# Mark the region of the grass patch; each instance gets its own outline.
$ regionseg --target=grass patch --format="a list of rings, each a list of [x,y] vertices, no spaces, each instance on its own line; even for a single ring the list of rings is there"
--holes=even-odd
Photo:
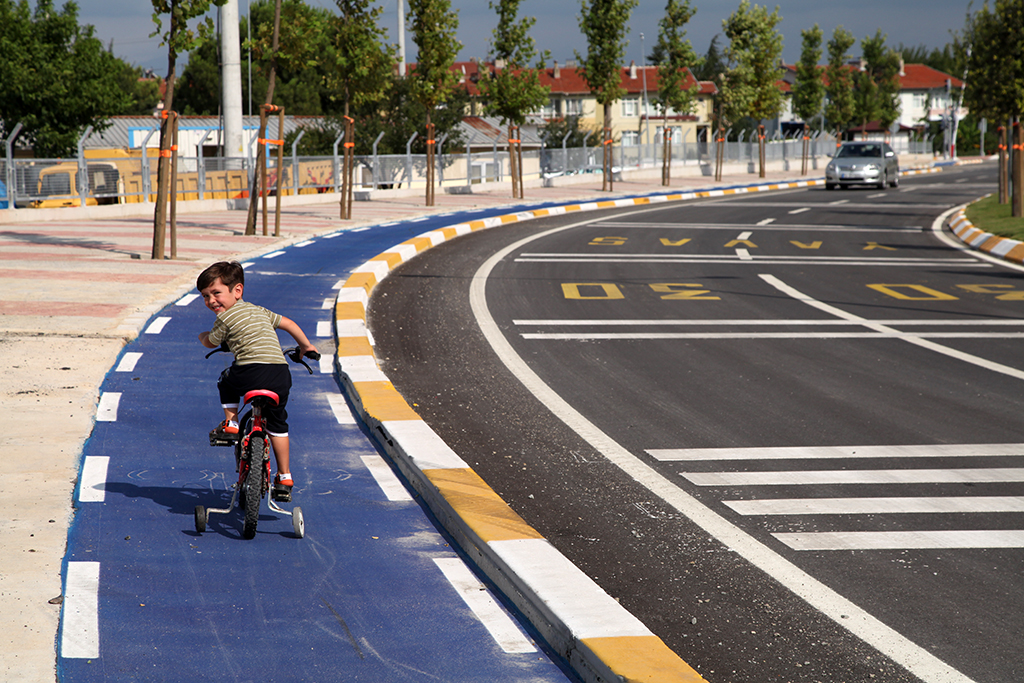
[[[1011,204],[998,204],[998,194],[992,194],[968,206],[966,213],[968,219],[975,227],[998,236],[1024,241],[1024,218],[1011,218]]]

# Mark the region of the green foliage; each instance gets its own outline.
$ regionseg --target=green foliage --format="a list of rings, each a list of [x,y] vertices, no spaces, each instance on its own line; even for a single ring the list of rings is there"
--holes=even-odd
[[[478,85],[485,100],[485,109],[488,114],[499,117],[503,122],[521,125],[525,122],[526,115],[547,103],[550,89],[540,83],[538,69],[543,68],[543,55],[536,65],[536,69],[527,68],[536,55],[535,41],[528,34],[536,19],[530,16],[517,21],[518,6],[521,0],[499,0],[499,4],[489,3],[490,7],[498,12],[498,25],[493,31],[492,47],[494,60],[503,62],[503,68],[495,68],[494,74],[484,69]]]
[[[682,83],[686,76],[686,70],[697,66],[700,62],[688,40],[684,38],[686,25],[695,13],[688,0],[668,0],[665,11],[665,16],[659,21],[660,31],[654,53],[660,57],[656,63],[658,68],[659,86],[657,100],[663,113],[671,109],[680,114],[689,114],[693,109],[699,90],[699,85],[695,84],[690,88],[684,90]]]
[[[909,47],[900,43],[894,50],[901,55],[905,63],[912,64],[923,64],[948,74],[962,74],[963,66],[960,59],[956,54],[954,45],[948,44],[940,48],[929,48],[924,45]]]
[[[850,68],[846,63],[849,58],[848,52],[855,42],[853,35],[841,26],[837,26],[828,44],[828,63],[825,70],[827,103],[825,113],[828,124],[838,131],[845,130],[855,118],[854,107],[852,73]]]
[[[107,117],[128,111],[133,105],[131,96],[139,89],[133,86],[130,92],[123,90],[121,78],[127,65],[104,49],[91,25],[79,26],[77,5],[70,1],[60,10],[55,10],[51,0],[39,0],[33,13],[26,1],[0,0],[0,128],[5,138],[17,123],[25,125],[18,142],[33,144],[36,156],[57,157],[74,154],[77,141],[89,124],[102,131],[108,124]]]
[[[458,23],[457,11],[451,11],[450,0],[408,0],[408,21],[414,42],[418,49],[417,62],[410,81],[412,97],[424,106],[428,122],[433,111],[438,104],[447,100],[459,81],[458,75],[450,70],[462,45],[456,38]]]
[[[825,89],[818,66],[822,53],[822,47],[823,33],[816,23],[811,29],[801,31],[802,41],[801,57],[796,67],[796,78],[792,91],[792,106],[794,113],[804,121],[808,122],[821,112],[825,94]]]
[[[166,110],[170,110],[173,105],[175,70],[178,55],[195,50],[214,36],[215,31],[212,19],[206,15],[212,6],[222,6],[226,0],[151,0],[153,11],[152,19],[157,28],[150,36],[161,36],[161,46],[168,46],[168,78],[169,85],[165,97],[164,105]],[[168,15],[169,24],[165,32],[162,17],[164,13]],[[190,27],[189,22],[198,18],[202,18]]]
[[[221,70],[217,43],[209,40],[190,54],[189,60],[180,77],[176,79],[174,101],[179,112],[189,115],[216,115],[219,111],[221,96]],[[247,66],[243,59],[242,69]]]
[[[562,119],[553,120],[547,123],[541,131],[540,135],[545,148],[561,148],[565,137],[569,135],[565,147],[574,148],[584,147],[585,141],[592,145],[599,140],[598,131],[580,126],[580,116],[570,116]],[[586,136],[590,133],[589,140]]]
[[[384,96],[396,59],[396,47],[386,44],[386,32],[376,24],[383,8],[372,6],[372,0],[335,0],[339,14],[333,20],[333,33],[332,50],[318,60],[326,65],[328,72],[328,82],[334,98],[343,102],[346,115],[351,106],[379,100]]]
[[[750,4],[748,0],[741,0],[739,7],[723,22],[724,32],[730,43],[726,51],[729,67],[721,86],[720,99],[724,118],[728,121],[736,121],[745,115],[760,120],[772,118],[778,115],[783,105],[783,96],[776,83],[782,76],[781,57],[783,46],[782,36],[775,28],[781,19],[778,13],[778,6],[770,15],[765,7]]]
[[[718,47],[719,34],[716,34],[710,41],[708,50],[700,62],[692,71],[695,77],[701,81],[711,81],[718,82],[720,74],[724,73],[728,67],[724,54]]]
[[[856,118],[865,123],[876,120],[887,130],[899,117],[899,53],[885,46],[886,37],[879,29],[873,37],[866,37],[861,41],[862,53],[865,63],[865,69],[856,76],[855,108]]]
[[[990,8],[988,1],[976,14],[968,15],[962,41],[971,48],[968,64],[968,76],[964,102],[971,111],[992,121],[1000,121],[1024,111],[1024,4],[1017,0],[996,0]]]
[[[592,0],[588,8],[586,0],[581,0],[580,28],[587,39],[588,51],[585,59],[576,51],[575,56],[581,66],[580,71],[599,104],[608,105],[620,99],[626,93],[621,84],[621,69],[627,44],[625,38],[632,9],[638,4],[638,0]]]

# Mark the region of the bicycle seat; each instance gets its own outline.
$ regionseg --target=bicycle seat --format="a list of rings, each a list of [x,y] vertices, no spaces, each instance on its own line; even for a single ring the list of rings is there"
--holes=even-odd
[[[276,406],[279,402],[279,396],[275,392],[267,390],[253,390],[246,393],[243,398],[243,402],[247,404],[260,397],[264,397],[270,400]]]

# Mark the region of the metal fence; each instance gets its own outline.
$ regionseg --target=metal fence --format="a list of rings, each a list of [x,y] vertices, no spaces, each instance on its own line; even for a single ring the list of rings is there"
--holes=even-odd
[[[137,150],[102,159],[86,153],[80,144],[77,159],[14,159],[9,152],[0,162],[0,180],[8,189],[0,188],[0,207],[5,201],[13,208],[147,202],[155,201],[157,185],[157,157],[152,149],[145,157]],[[176,193],[179,200],[243,198],[252,193],[254,158],[178,157]],[[341,156],[298,156],[293,145],[291,155],[285,155],[279,169],[275,150],[268,150],[266,194],[276,194],[279,175],[284,195],[340,192]],[[453,189],[508,180],[509,154],[494,142],[489,149],[445,150],[441,140],[435,176],[440,187]],[[358,191],[426,187],[426,156],[409,153],[402,155],[361,155],[354,158],[354,188]],[[523,175],[526,180],[602,172],[602,148],[597,145],[577,148],[551,147],[523,151]],[[745,139],[742,131],[736,139],[724,142],[685,139],[672,145],[672,165],[682,167],[715,162],[717,144],[724,145],[723,158],[726,163],[756,164],[758,157],[757,139]],[[613,145],[613,170],[661,168],[664,147],[659,142],[633,146]],[[799,135],[789,138],[777,137],[766,142],[766,162],[785,162],[790,170],[799,167],[804,142]],[[835,148],[835,138],[819,131],[809,140],[811,157],[825,156]],[[900,138],[892,142],[898,153],[931,153],[931,141]]]

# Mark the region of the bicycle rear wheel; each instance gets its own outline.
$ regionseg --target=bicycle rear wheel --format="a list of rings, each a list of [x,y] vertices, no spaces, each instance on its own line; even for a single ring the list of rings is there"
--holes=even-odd
[[[266,443],[264,435],[256,433],[251,436],[249,442],[249,456],[248,469],[243,486],[245,497],[243,530],[242,535],[244,539],[252,539],[256,534],[265,466],[264,461],[266,457]]]

